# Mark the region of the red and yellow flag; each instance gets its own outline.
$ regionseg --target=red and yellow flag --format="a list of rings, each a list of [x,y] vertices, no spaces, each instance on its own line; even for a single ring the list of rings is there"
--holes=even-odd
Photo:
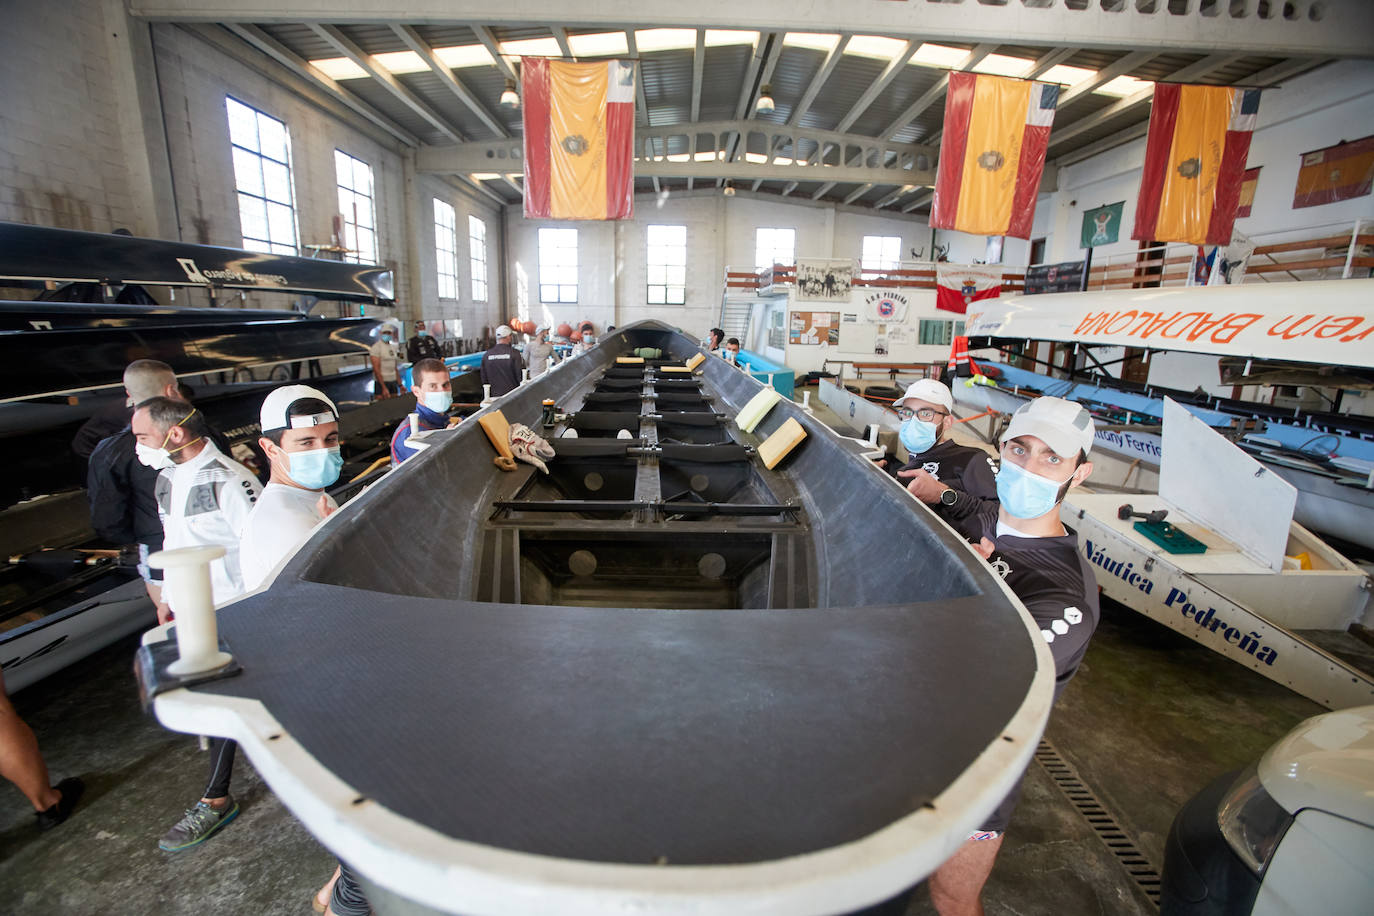
[[[1260,96],[1259,90],[1226,87],[1159,83],[1155,88],[1133,238],[1146,240],[1184,242],[1197,245],[1229,245],[1240,199],[1251,135],[1255,125]]]
[[[572,62],[539,58],[522,58],[522,88],[525,174],[524,213],[526,217],[591,220],[626,219],[633,216],[634,63],[627,61]]]

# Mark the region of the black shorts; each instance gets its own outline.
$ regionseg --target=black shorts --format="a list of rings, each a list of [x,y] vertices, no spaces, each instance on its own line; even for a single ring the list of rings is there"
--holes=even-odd
[[[984,820],[978,833],[1004,833],[1008,826],[1022,791],[1025,775],[1024,771],[1009,792],[993,811]]]

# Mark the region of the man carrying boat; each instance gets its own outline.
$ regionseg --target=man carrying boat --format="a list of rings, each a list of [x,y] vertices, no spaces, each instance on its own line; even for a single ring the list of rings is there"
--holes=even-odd
[[[441,360],[433,358],[424,358],[412,366],[412,382],[411,391],[415,396],[419,430],[424,431],[444,429],[457,422],[457,418],[450,419],[448,411],[453,402],[451,378],[447,368]],[[390,445],[393,468],[415,454],[417,450],[405,444],[405,440],[412,434],[408,417],[398,425],[392,436]]]
[[[921,379],[909,386],[903,397],[892,404],[903,421],[899,431],[899,439],[908,452],[908,462],[900,468],[888,471],[905,483],[913,496],[930,506],[935,513],[961,533],[981,532],[982,520],[995,519],[998,511],[994,460],[981,449],[955,444],[949,436],[955,421],[950,388],[932,379]]]
[[[1087,459],[1096,434],[1093,421],[1081,404],[1053,397],[1040,397],[1019,408],[1001,438],[1001,466],[995,482],[1001,507],[993,518],[983,517],[979,550],[1027,608],[1051,650],[1056,670],[1055,699],[1077,670],[1099,619],[1098,591],[1091,567],[1079,551],[1076,534],[1061,523],[1058,507],[1070,489],[1086,480],[1093,466]],[[941,916],[982,915],[980,894],[993,866],[1020,793],[1019,782],[997,808],[928,881],[932,902]]]

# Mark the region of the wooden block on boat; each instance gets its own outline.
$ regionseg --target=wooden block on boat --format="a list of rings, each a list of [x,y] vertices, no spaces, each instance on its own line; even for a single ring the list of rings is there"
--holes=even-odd
[[[784,423],[758,447],[758,453],[766,468],[772,469],[803,440],[807,437],[806,431],[795,418],[790,418]]]
[[[752,432],[758,424],[781,398],[780,393],[773,389],[766,388],[755,395],[739,412],[736,417],[737,426],[744,432]]]
[[[616,360],[617,364],[621,364],[625,365],[636,364],[642,365],[646,361],[641,357],[618,357]]]
[[[486,434],[490,442],[501,457],[514,459],[513,453],[510,446],[510,425],[501,410],[497,409],[478,418],[479,424]]]
[[[694,370],[705,361],[706,357],[703,353],[699,352],[698,353],[686,361],[685,367],[689,370]]]
[[[684,366],[661,366],[656,370],[661,373],[690,373],[692,370]]]

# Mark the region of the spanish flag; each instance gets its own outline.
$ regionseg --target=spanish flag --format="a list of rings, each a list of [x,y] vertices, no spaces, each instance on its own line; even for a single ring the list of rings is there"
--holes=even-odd
[[[930,226],[981,235],[1029,238],[1059,90],[1057,85],[975,73],[958,72],[950,74]]]
[[[573,62],[540,58],[522,58],[524,153],[524,215],[530,218],[600,220],[632,218],[633,212],[634,63],[626,61]]]
[[[1260,90],[1196,85],[1156,84],[1133,234],[1133,239],[1184,242],[1197,245],[1229,245],[1240,199],[1251,135],[1254,129],[1260,97]]]

